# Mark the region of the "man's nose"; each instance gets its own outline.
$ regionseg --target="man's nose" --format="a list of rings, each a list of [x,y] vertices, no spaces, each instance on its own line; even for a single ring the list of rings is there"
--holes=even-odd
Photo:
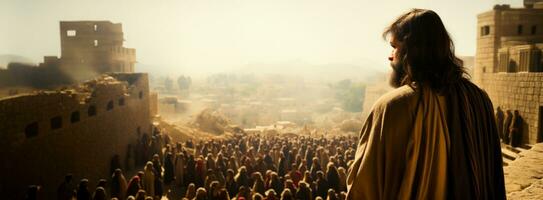
[[[389,61],[393,61],[393,57],[391,56],[389,56],[388,59]]]

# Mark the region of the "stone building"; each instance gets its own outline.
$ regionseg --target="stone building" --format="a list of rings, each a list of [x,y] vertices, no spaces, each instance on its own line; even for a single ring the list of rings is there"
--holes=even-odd
[[[61,50],[61,60],[62,64],[68,67],[77,68],[89,69],[101,74],[107,72],[134,72],[135,56],[135,49],[127,48],[123,47],[124,38],[122,28],[122,24],[118,23],[115,24],[108,21],[60,21]],[[44,59],[46,63],[48,59]]]
[[[526,0],[524,8],[513,8],[508,5],[497,5],[491,10],[478,15],[477,44],[473,81],[488,92],[495,108],[499,106],[504,110],[518,110],[524,122],[522,129],[522,142],[531,144],[543,141],[543,59],[542,55],[543,43],[543,0]]]
[[[41,185],[44,194],[50,199],[55,196],[56,189],[67,173],[72,173],[76,183],[82,178],[89,178],[91,190],[99,178],[110,179],[110,162],[115,154],[120,156],[121,165],[124,169],[134,164],[127,161],[129,144],[134,147],[139,136],[145,133],[150,134],[152,130],[150,100],[147,74],[127,73],[112,73],[93,80],[58,91],[41,91],[33,93],[16,95],[0,99],[0,157],[3,161],[0,170],[4,172],[0,184],[0,193],[7,199],[23,199],[23,195],[27,186],[31,184]]]
[[[0,69],[0,87],[6,87],[23,86],[43,89],[74,83],[87,80],[103,73],[114,72],[122,72],[127,73],[134,72],[134,65],[136,61],[135,49],[123,47],[124,37],[121,23],[112,23],[108,21],[60,21],[60,27],[61,49],[61,57],[53,56],[45,56],[44,61],[37,66],[13,63],[8,64],[7,69]]]

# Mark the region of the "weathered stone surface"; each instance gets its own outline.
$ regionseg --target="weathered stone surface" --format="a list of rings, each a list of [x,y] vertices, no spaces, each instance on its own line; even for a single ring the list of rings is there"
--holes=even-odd
[[[6,199],[22,199],[26,187],[30,184],[35,184],[44,186],[43,190],[47,197],[52,197],[57,186],[67,173],[72,173],[75,181],[84,178],[89,178],[91,186],[100,178],[110,177],[110,160],[117,153],[124,162],[129,144],[135,145],[139,134],[151,132],[150,104],[148,80],[147,74],[123,73],[116,73],[72,87],[66,90],[26,94],[0,99],[0,116],[9,120],[0,121],[0,130],[9,130],[0,134],[0,158],[4,159],[4,164],[0,165],[0,170],[7,172],[2,177],[3,182],[11,184],[0,185],[0,193],[13,195]],[[26,137],[25,130],[33,123],[37,124],[36,136]],[[52,127],[54,117],[60,117],[61,124],[57,129]],[[71,114],[79,111],[79,121],[71,121]],[[96,115],[88,115],[90,106],[96,107]],[[119,104],[120,98],[124,99],[124,105]],[[108,110],[110,101],[113,106]]]
[[[507,193],[508,199],[543,199],[543,143],[536,144],[529,150],[521,152],[519,158],[513,161],[506,167],[504,167],[506,189]]]

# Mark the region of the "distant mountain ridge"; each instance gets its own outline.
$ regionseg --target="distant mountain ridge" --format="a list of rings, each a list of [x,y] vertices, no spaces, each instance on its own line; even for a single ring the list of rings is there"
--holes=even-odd
[[[258,63],[248,64],[236,70],[230,71],[233,73],[243,73],[266,74],[275,74],[298,75],[308,79],[331,80],[353,79],[367,82],[371,82],[382,79],[385,75],[388,69],[379,69],[380,66],[356,64],[335,63],[321,64],[315,65],[299,61],[292,62],[270,63]]]

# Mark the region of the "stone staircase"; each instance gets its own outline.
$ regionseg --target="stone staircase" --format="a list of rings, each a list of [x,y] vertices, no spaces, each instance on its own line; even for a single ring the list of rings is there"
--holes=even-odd
[[[532,145],[530,145],[526,144],[519,147],[514,147],[502,143],[501,146],[503,161],[503,166],[510,166],[508,165],[512,163],[511,162],[522,156],[521,153],[522,152],[528,150],[532,148]]]

